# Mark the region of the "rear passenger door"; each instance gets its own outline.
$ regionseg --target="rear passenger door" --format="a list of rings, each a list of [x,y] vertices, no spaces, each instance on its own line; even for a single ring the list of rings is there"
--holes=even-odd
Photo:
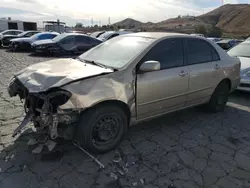
[[[185,39],[185,53],[187,69],[190,75],[187,105],[195,105],[205,101],[209,100],[214,90],[218,83],[219,77],[220,62],[220,58],[215,48],[208,42],[202,39],[192,38],[194,39]]]
[[[91,48],[91,45],[89,37],[85,36],[76,36],[76,43],[78,51],[82,52],[86,51]]]

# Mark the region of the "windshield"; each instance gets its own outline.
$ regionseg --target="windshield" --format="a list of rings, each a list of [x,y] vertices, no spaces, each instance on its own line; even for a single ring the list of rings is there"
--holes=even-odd
[[[38,33],[30,37],[31,39],[36,40],[39,36],[43,34],[44,33]]]
[[[29,32],[23,32],[17,35],[17,36],[21,37],[27,34]]]
[[[66,34],[61,34],[52,39],[53,41],[57,42],[61,40],[67,36],[69,36],[69,35],[65,33]]]
[[[108,37],[112,34],[116,32],[111,32],[113,31],[109,32],[106,32],[100,35],[98,38],[102,38],[106,39]]]
[[[228,53],[230,56],[245,57],[250,57],[250,43],[240,43],[240,44],[234,47],[228,51]]]
[[[92,37],[94,37],[98,36],[101,32],[97,31],[99,32],[95,32],[90,35]]]
[[[124,36],[126,37],[117,37],[103,43],[79,56],[80,59],[88,61],[93,61],[108,67],[112,67],[113,68],[118,69],[123,67],[137,55],[141,52],[151,43],[153,39],[149,38],[139,37],[130,37]]]

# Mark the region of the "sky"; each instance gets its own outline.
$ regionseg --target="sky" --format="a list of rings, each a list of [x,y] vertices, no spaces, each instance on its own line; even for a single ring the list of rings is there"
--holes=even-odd
[[[85,25],[90,25],[93,17],[93,24],[107,24],[110,16],[110,22],[113,23],[129,17],[144,22],[157,22],[181,15],[199,15],[212,10],[220,6],[224,3],[225,4],[249,3],[250,0],[178,0],[0,0],[0,18],[5,17],[10,17],[14,19],[30,21],[37,21],[39,26],[44,20],[55,20],[58,18],[62,21],[66,22],[68,25],[72,26],[79,22],[83,23]]]

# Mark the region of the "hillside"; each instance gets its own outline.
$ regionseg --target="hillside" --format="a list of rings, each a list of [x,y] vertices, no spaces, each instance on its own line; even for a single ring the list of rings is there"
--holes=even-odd
[[[120,26],[126,28],[134,27],[137,28],[141,27],[141,26],[145,24],[141,22],[133,19],[132,18],[128,18],[126,19],[125,19],[119,22],[112,24],[114,26]]]
[[[234,5],[228,4],[223,6],[222,6],[210,12],[205,14],[198,17],[197,18],[206,23],[215,25],[223,30],[223,32],[227,33],[238,34],[250,34],[250,5],[246,4],[236,4]]]
[[[232,35],[250,35],[250,5],[246,4],[228,4],[220,7],[212,11],[202,15],[196,17],[192,16],[181,17],[168,19],[160,22],[156,23],[149,22],[145,23],[129,18],[114,24],[112,25],[120,26],[126,28],[143,28],[150,31],[154,30],[182,32],[190,33],[194,32],[195,25],[202,25],[206,26],[213,25],[220,28],[224,33]]]

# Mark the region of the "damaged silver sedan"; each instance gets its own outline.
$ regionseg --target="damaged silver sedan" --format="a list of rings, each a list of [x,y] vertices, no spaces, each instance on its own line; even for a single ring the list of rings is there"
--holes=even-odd
[[[61,138],[69,140],[75,140],[93,152],[98,153],[106,152],[116,147],[122,139],[129,126],[148,119],[171,112],[197,105],[203,105],[209,110],[215,112],[223,110],[227,102],[229,93],[235,89],[239,83],[240,77],[240,63],[238,59],[229,57],[220,47],[205,39],[182,34],[158,33],[136,33],[116,37],[97,46],[74,59],[57,59],[32,65],[22,70],[14,75],[8,88],[11,97],[18,95],[24,102],[26,116],[21,124],[14,132],[14,136],[21,131],[28,122],[32,121],[36,129],[37,136],[28,143],[37,145],[34,152],[40,153],[46,145],[50,152],[56,146],[57,138]]]

